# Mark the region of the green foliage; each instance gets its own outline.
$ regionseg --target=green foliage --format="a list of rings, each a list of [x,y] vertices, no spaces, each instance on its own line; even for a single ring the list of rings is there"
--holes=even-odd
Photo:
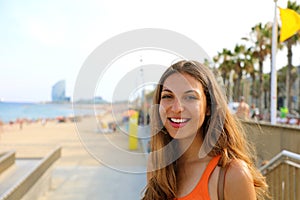
[[[250,89],[250,95],[254,98],[258,98],[259,110],[264,106],[259,104],[261,103],[262,94],[270,92],[270,74],[263,74],[264,64],[267,58],[271,59],[272,41],[272,29],[273,23],[270,22],[265,24],[259,23],[252,27],[248,36],[241,38],[241,42],[246,44],[236,44],[233,49],[234,50],[224,48],[212,59],[219,71],[227,88],[233,87],[232,89],[233,93],[229,91],[229,95],[232,95],[233,99],[237,99],[241,92],[240,84],[242,79],[250,76],[252,80],[252,85]],[[281,51],[285,45],[288,50],[288,67],[284,67],[278,71],[277,88],[279,94],[284,94],[287,76],[289,76],[289,85],[293,84],[297,78],[297,72],[295,67],[291,65],[292,55],[292,46],[297,45],[300,40],[299,32],[284,43],[279,43],[279,33],[277,40],[277,48]],[[288,1],[287,8],[292,9],[299,13],[300,13],[300,6],[295,2]],[[277,28],[280,32],[280,27]]]

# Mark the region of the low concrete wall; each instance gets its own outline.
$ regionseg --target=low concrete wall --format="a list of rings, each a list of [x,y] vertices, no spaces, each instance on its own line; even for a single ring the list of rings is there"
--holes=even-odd
[[[258,165],[260,165],[262,161],[267,161],[279,153],[283,150],[287,150],[296,153],[300,153],[300,127],[295,126],[283,125],[272,125],[269,123],[258,123],[250,121],[244,121],[242,122],[247,135],[248,139],[254,144],[257,152],[258,161]]]
[[[61,147],[58,147],[55,149],[42,159],[38,165],[31,171],[28,172],[28,174],[24,175],[24,178],[18,181],[10,190],[3,194],[0,198],[2,200],[20,200],[18,199],[26,200],[37,199],[38,196],[43,193],[45,189],[43,188],[48,185],[46,184],[41,184],[41,180],[42,182],[50,183],[50,179],[49,170],[50,168],[56,160],[60,158],[61,154]],[[46,176],[47,180],[43,180],[41,179],[45,178]]]
[[[10,151],[2,153],[0,155],[0,174],[15,163],[15,151]]]

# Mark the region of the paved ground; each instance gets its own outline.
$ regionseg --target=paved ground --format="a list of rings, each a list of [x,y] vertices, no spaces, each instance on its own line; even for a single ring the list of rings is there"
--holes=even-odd
[[[58,167],[54,170],[53,175],[53,181],[51,190],[40,200],[48,199],[46,200],[66,200],[64,199],[81,200],[85,199],[88,200],[104,200],[108,199],[121,200],[127,199],[129,200],[140,199],[141,193],[145,184],[145,174],[133,174],[116,171],[107,167],[101,166],[99,167],[76,166],[72,167]],[[142,166],[137,170],[141,170]]]
[[[0,151],[15,149],[17,157],[40,157],[45,155],[57,145],[62,146],[62,157],[54,164],[53,169],[51,187],[47,193],[38,200],[85,200],[100,199],[129,200],[140,199],[142,191],[146,183],[146,177],[145,173],[146,167],[146,156],[142,151],[140,147],[135,150],[128,150],[128,135],[119,130],[115,133],[99,133],[96,126],[87,118],[82,121],[78,127],[70,122],[60,124],[53,122],[47,123],[45,127],[40,124],[36,124],[24,125],[21,131],[18,126],[5,127],[0,140]]]

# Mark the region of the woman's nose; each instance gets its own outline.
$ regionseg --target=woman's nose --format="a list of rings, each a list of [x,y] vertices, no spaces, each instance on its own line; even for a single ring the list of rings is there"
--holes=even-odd
[[[183,104],[180,102],[181,101],[176,98],[173,103],[171,109],[172,107],[172,111],[178,113],[178,112],[182,112],[183,110]]]

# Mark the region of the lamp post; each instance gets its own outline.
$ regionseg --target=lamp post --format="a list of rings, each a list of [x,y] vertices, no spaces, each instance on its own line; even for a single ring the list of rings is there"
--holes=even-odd
[[[144,76],[144,71],[142,65],[143,60],[141,56],[140,60],[141,64],[141,70],[140,68],[142,83],[142,92],[141,96],[142,94],[141,101],[141,108],[143,112],[142,111],[143,115],[143,125],[147,125],[147,102],[145,89]]]
[[[274,14],[274,20],[272,30],[272,53],[271,72],[271,101],[270,118],[271,124],[275,125],[276,124],[277,108],[277,80],[276,61],[277,43],[277,0],[274,0],[275,5]]]

